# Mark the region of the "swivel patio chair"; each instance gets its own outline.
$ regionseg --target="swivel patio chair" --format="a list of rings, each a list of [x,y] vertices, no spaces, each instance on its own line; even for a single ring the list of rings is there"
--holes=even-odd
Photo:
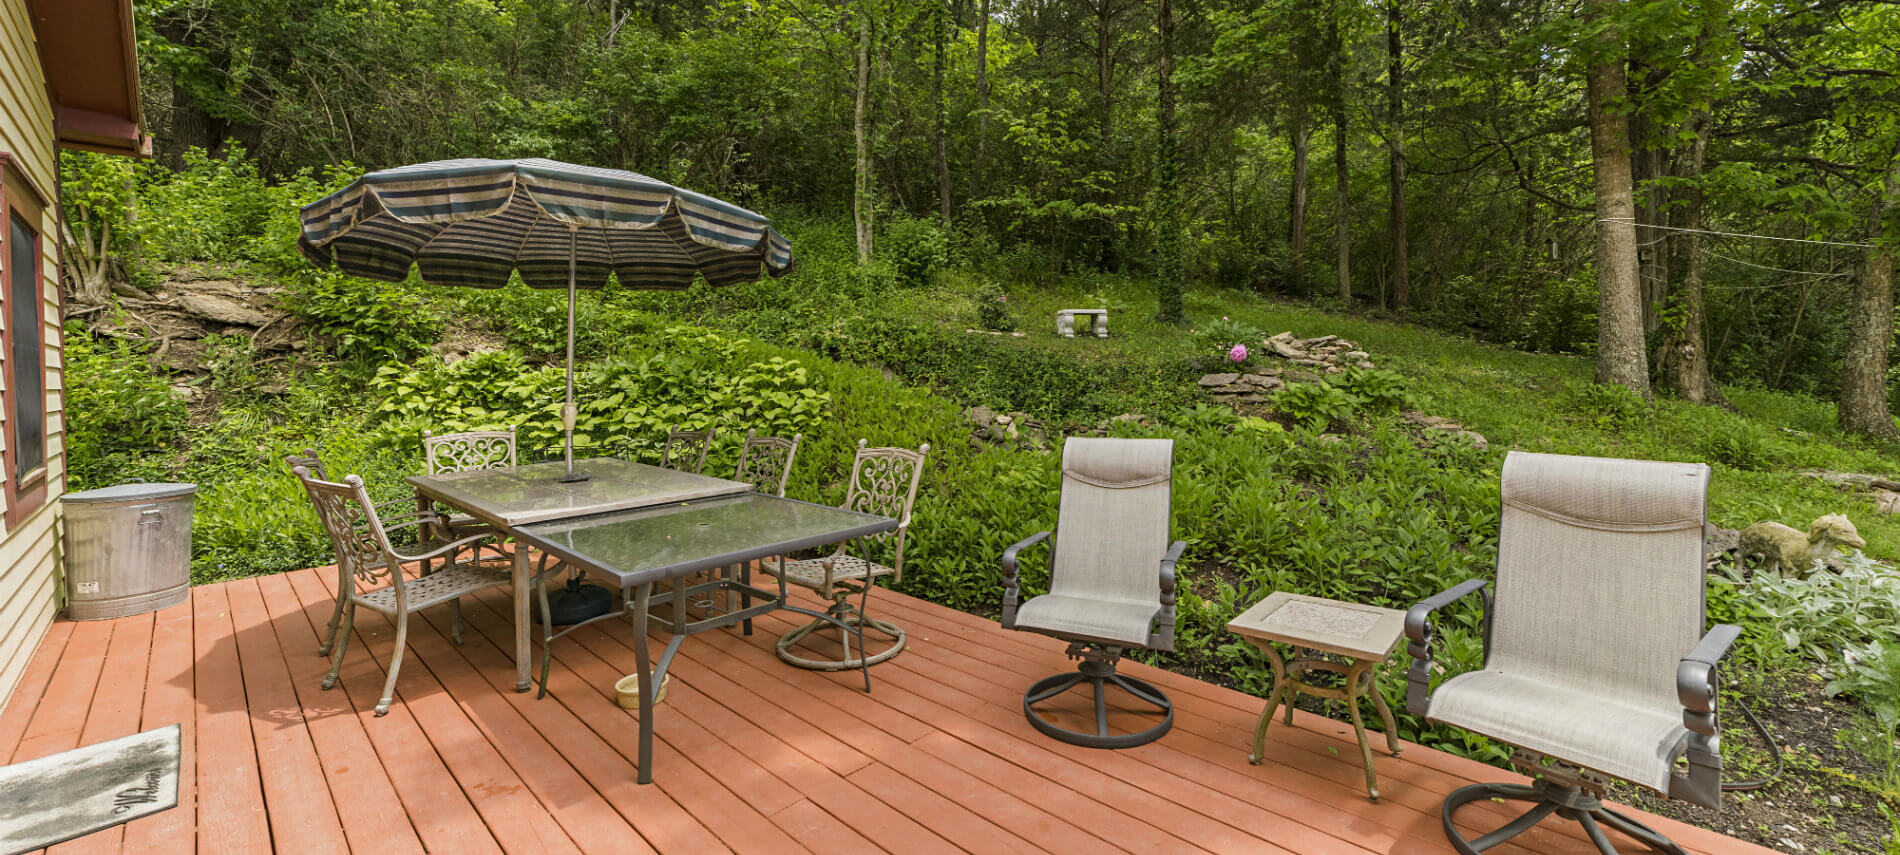
[[[817,670],[865,669],[865,690],[870,691],[869,666],[895,657],[906,644],[906,631],[891,622],[867,617],[868,596],[878,578],[889,577],[893,584],[901,580],[905,541],[929,444],[914,451],[896,447],[866,448],[866,440],[859,440],[842,508],[899,519],[897,529],[866,538],[880,541],[895,537],[893,567],[849,554],[850,543],[841,544],[833,554],[821,559],[760,561],[760,571],[777,577],[782,598],[787,582],[810,589],[832,602],[823,613],[789,606],[788,610],[812,616],[813,620],[781,637],[776,646],[778,657],[792,665]],[[844,657],[834,660],[820,659],[798,653],[795,646],[818,630],[830,627],[838,628]],[[871,655],[865,645],[866,630],[880,634],[890,642],[887,648]],[[850,644],[855,635],[859,654],[853,657]],[[859,598],[856,607],[849,600],[854,594]]]
[[[349,645],[357,607],[370,608],[394,619],[397,628],[383,692],[375,708],[376,717],[388,714],[405,651],[410,614],[441,603],[456,602],[464,595],[510,583],[510,572],[474,562],[453,563],[434,573],[414,579],[405,578],[403,564],[452,557],[492,535],[484,532],[455,540],[426,540],[410,551],[398,551],[390,540],[389,532],[415,526],[420,531],[443,530],[440,515],[428,510],[395,517],[387,525],[372,505],[358,475],[348,475],[341,483],[318,479],[309,468],[298,466],[294,470],[310,495],[318,515],[332,543],[339,567],[345,570],[339,579],[349,599],[336,640],[331,668],[321,684],[325,691],[334,687]],[[373,583],[384,580],[389,584],[367,592],[356,592],[355,583]],[[452,637],[459,644],[461,639],[460,613],[457,609]]]
[[[1740,630],[1721,624],[1705,633],[1703,538],[1709,470],[1706,465],[1578,457],[1511,452],[1503,468],[1500,542],[1495,596],[1487,594],[1485,579],[1469,580],[1411,608],[1405,621],[1413,663],[1409,675],[1407,708],[1429,720],[1479,733],[1515,747],[1512,763],[1536,779],[1530,785],[1478,784],[1455,790],[1443,803],[1444,830],[1455,851],[1473,855],[1523,833],[1552,814],[1578,822],[1599,853],[1614,855],[1617,851],[1603,829],[1608,826],[1659,852],[1683,855],[1683,850],[1659,833],[1603,804],[1604,787],[1613,779],[1630,782],[1672,798],[1711,808],[1719,806],[1721,767],[1717,713],[1717,665]],[[1485,662],[1483,668],[1452,677],[1431,690],[1433,613],[1474,592],[1484,599]],[[1453,823],[1459,807],[1484,799],[1530,803],[1528,811],[1494,831],[1468,840]]]
[[[1059,521],[1053,542],[1046,530],[1008,548],[1000,559],[1005,582],[1001,621],[1003,628],[1036,632],[1069,641],[1068,657],[1082,661],[1077,671],[1039,680],[1026,691],[1023,706],[1028,721],[1044,734],[1065,742],[1096,748],[1126,748],[1152,742],[1171,729],[1174,707],[1163,692],[1149,683],[1117,673],[1116,664],[1127,648],[1172,651],[1176,626],[1174,569],[1186,542],[1170,542],[1172,440],[1071,438],[1064,445]],[[1091,689],[1095,723],[1092,732],[1066,728],[1037,713],[1036,706],[1066,693],[1079,684]],[[1160,722],[1128,734],[1110,731],[1107,691],[1111,685],[1161,713]],[[1049,545],[1050,592],[1020,604],[1019,562],[1022,551],[1044,542]]]
[[[701,431],[683,431],[674,426],[670,426],[662,451],[660,467],[699,474],[703,469],[715,432],[712,428]]]

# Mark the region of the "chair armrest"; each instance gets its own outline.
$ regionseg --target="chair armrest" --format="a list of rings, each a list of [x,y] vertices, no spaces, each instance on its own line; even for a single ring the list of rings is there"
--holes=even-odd
[[[1159,563],[1160,605],[1155,618],[1156,629],[1151,635],[1149,648],[1159,650],[1172,650],[1176,626],[1175,612],[1176,592],[1175,569],[1187,545],[1186,541],[1176,541],[1170,547]]]
[[[1671,798],[1710,808],[1719,808],[1722,766],[1717,702],[1719,687],[1719,664],[1741,632],[1738,626],[1718,625],[1711,629],[1691,651],[1679,661],[1677,676],[1678,698],[1684,708],[1683,724],[1690,732],[1683,747],[1686,769],[1671,772],[1667,794]]]
[[[1051,533],[1043,530],[1007,548],[1001,556],[1000,563],[1004,578],[1004,591],[1002,603],[1001,624],[1004,629],[1014,629],[1016,608],[1019,604],[1020,593],[1019,572],[1019,556],[1023,550],[1046,542]]]
[[[479,533],[461,539],[438,546],[426,552],[412,554],[391,550],[395,557],[403,563],[433,559],[453,552],[491,537],[493,533]]]
[[[1435,639],[1435,630],[1430,620],[1433,613],[1473,593],[1483,591],[1489,583],[1483,579],[1470,579],[1416,604],[1409,609],[1406,615],[1404,629],[1409,642],[1407,650],[1413,661],[1408,673],[1407,710],[1416,715],[1424,716],[1429,705],[1430,685],[1430,669],[1433,662],[1432,644]]]
[[[1719,685],[1718,665],[1741,632],[1739,627],[1725,624],[1712,627],[1691,652],[1680,660],[1677,673],[1678,698],[1685,710],[1685,727],[1699,733],[1714,734]]]

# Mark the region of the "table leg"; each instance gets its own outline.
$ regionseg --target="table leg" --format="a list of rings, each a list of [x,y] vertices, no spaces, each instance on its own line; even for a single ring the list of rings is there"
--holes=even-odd
[[[532,685],[530,677],[532,667],[531,642],[531,584],[533,576],[528,555],[529,550],[517,542],[512,563],[512,579],[515,633],[515,652],[517,671],[516,692],[528,692]]]
[[[1372,662],[1355,662],[1345,675],[1346,681],[1347,704],[1354,731],[1362,756],[1366,775],[1368,795],[1371,801],[1377,802],[1379,798],[1373,755],[1365,729],[1360,708],[1360,697],[1361,677],[1368,673]]]
[[[653,684],[647,634],[648,610],[653,585],[649,582],[638,585],[636,589],[633,633],[637,672],[640,676],[638,769],[637,784],[650,784],[652,779],[652,760],[653,700],[656,689]]]
[[[1377,685],[1377,663],[1368,669],[1368,686],[1384,728],[1389,751],[1394,757],[1401,753],[1401,749],[1393,714],[1385,698]]]
[[[1273,686],[1269,694],[1267,703],[1256,726],[1253,747],[1250,757],[1250,763],[1257,765],[1263,760],[1265,735],[1278,706],[1282,701],[1282,695],[1292,691],[1284,661],[1271,643],[1263,643],[1258,646],[1268,656],[1273,676]],[[1292,700],[1289,696],[1286,700],[1290,713]]]

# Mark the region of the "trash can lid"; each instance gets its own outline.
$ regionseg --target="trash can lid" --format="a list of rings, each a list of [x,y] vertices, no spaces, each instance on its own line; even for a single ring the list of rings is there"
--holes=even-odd
[[[197,485],[190,483],[154,483],[130,482],[106,487],[66,494],[62,500],[69,503],[96,503],[145,501],[185,496],[195,492]]]

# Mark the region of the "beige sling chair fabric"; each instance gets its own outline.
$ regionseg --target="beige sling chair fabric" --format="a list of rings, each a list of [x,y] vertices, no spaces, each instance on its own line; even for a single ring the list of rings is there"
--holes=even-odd
[[[1701,464],[1605,459],[1511,452],[1503,469],[1499,561],[1488,658],[1484,668],[1446,680],[1431,697],[1428,717],[1599,772],[1668,793],[1672,762],[1688,738],[1676,681],[1678,663],[1703,637],[1703,529],[1709,468]]]
[[[1172,440],[1072,438],[1065,443],[1059,518],[1053,549],[1050,592],[1022,604],[1015,614],[1015,628],[1124,646],[1149,647],[1161,600],[1158,567],[1168,547],[1170,516]]]

